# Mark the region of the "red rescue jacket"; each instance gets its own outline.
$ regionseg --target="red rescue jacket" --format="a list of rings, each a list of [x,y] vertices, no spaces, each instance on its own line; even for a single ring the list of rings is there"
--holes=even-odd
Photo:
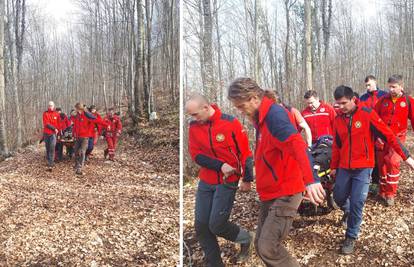
[[[57,132],[54,130],[58,129],[59,131],[60,120],[60,116],[58,112],[54,110],[49,109],[43,113],[43,133],[49,135],[55,134]]]
[[[256,142],[255,159],[256,181],[257,189],[260,199],[264,201],[294,194],[305,191],[305,185],[320,181],[319,180],[313,170],[313,161],[309,152],[308,152],[306,143],[296,129],[294,124],[294,120],[286,109],[280,105],[274,103],[271,99],[264,97],[260,106],[258,120],[256,123]]]
[[[380,98],[387,94],[387,92],[378,88],[376,89],[378,90],[371,92],[367,91],[367,92],[362,95],[361,95],[360,99],[361,105],[364,105],[370,108],[374,109],[376,104]]]
[[[309,126],[311,130],[312,136],[312,142],[317,141],[320,136],[327,135],[333,135],[333,123],[336,115],[335,111],[333,107],[327,103],[320,101],[320,105],[316,111],[312,111],[310,107],[305,108],[301,113],[304,118]]]
[[[189,152],[192,158],[197,164],[201,166],[198,177],[203,181],[209,184],[221,184],[224,182],[237,182],[240,176],[243,176],[243,181],[253,181],[253,165],[252,154],[249,147],[248,138],[246,133],[239,121],[234,117],[226,114],[222,114],[220,110],[216,105],[211,105],[215,110],[214,115],[206,122],[191,121],[189,129]],[[223,181],[223,174],[220,169],[225,162],[235,168],[239,173],[227,177],[226,181]]]
[[[367,107],[358,105],[356,109],[353,113],[348,115],[344,114],[340,114],[335,118],[334,131],[334,140],[332,148],[332,154],[331,169],[344,168],[344,169],[367,168],[373,168],[375,163],[374,152],[374,143],[377,137],[379,137],[386,142],[405,160],[409,157],[409,152],[401,143],[391,130],[379,117],[375,111]]]
[[[122,124],[120,118],[116,115],[112,115],[112,118],[110,118],[107,114],[104,119],[106,131],[106,136],[115,136],[116,134],[120,135],[122,130]]]
[[[414,122],[413,118],[414,114],[414,99],[409,96],[404,94],[396,100],[396,103],[393,103],[392,99],[391,94],[387,94],[379,100],[375,106],[375,110],[379,116],[391,129],[401,140],[405,140],[406,135],[408,126],[408,118],[411,122],[411,125],[414,126]],[[410,112],[409,107],[411,110]]]
[[[68,118],[66,114],[62,113],[59,113],[60,117],[59,128],[58,126],[59,131],[63,131],[68,127],[71,125],[71,121]]]
[[[71,119],[74,123],[73,129],[73,133],[74,137],[79,138],[86,138],[93,137],[91,129],[94,127],[95,123],[102,123],[97,120],[97,118],[90,113],[88,112],[81,112],[83,113],[79,113],[75,116],[72,116]]]

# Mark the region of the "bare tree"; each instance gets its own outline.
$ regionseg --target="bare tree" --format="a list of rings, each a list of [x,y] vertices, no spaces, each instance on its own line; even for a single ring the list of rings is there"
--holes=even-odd
[[[309,90],[313,90],[312,71],[312,38],[311,40],[312,32],[311,10],[311,0],[305,0],[305,37],[306,57],[306,61],[305,59],[306,65],[306,89]]]
[[[4,22],[5,4],[5,0],[0,0],[0,155],[8,155],[7,133],[5,123],[6,108],[5,101],[5,92],[4,59]]]

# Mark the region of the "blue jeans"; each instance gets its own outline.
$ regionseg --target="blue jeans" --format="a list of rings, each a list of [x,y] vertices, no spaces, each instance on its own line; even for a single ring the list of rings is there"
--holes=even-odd
[[[220,250],[217,239],[218,236],[237,243],[246,243],[251,241],[249,233],[233,223],[229,222],[229,218],[233,205],[236,193],[236,189],[226,185],[221,184],[217,185],[211,185],[204,182],[200,181],[198,185],[198,189],[196,194],[195,213],[195,224],[196,236],[203,250],[207,260],[207,266],[224,266],[220,254]],[[232,183],[232,186],[236,186],[238,183]]]
[[[62,161],[63,157],[63,146],[64,146],[62,142],[57,142],[55,148],[56,157],[58,161]]]
[[[345,213],[348,213],[346,237],[357,238],[360,231],[360,227],[362,220],[363,209],[368,193],[371,177],[372,168],[350,169],[345,169],[339,168],[337,171],[333,196],[336,203]]]
[[[48,166],[51,167],[54,165],[55,150],[56,142],[56,135],[54,134],[50,135],[44,134],[44,136],[43,138],[45,143],[46,153],[46,158],[48,162]]]
[[[86,156],[89,156],[92,152],[94,148],[94,139],[93,137],[89,137],[88,142],[88,146],[86,152]]]

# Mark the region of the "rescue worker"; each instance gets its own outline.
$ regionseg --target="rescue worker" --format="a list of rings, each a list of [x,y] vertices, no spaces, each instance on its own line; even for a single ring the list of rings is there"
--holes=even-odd
[[[252,236],[248,231],[229,221],[230,214],[233,206],[238,185],[242,191],[250,190],[253,177],[253,169],[252,154],[249,147],[247,134],[238,120],[233,116],[222,113],[217,105],[209,103],[203,95],[193,95],[186,103],[186,112],[194,119],[189,125],[189,152],[193,160],[201,167],[198,175],[199,179],[195,205],[195,226],[196,236],[203,250],[209,267],[218,267],[223,266],[220,249],[217,239],[218,236],[230,241],[240,244],[240,251],[237,257],[237,262],[243,262],[249,257],[252,244]],[[240,186],[238,180],[243,176]]]
[[[55,109],[55,105],[53,101],[48,102],[48,110],[43,113],[43,139],[45,143],[46,153],[46,157],[48,166],[47,171],[51,171],[54,166],[55,150],[57,135],[59,131],[59,127],[60,119],[59,113]]]
[[[408,120],[410,120],[413,127],[414,125],[413,115],[414,99],[406,94],[403,89],[404,85],[402,75],[392,75],[388,80],[388,87],[390,92],[381,98],[376,104],[375,109],[379,116],[391,129],[398,138],[401,143],[405,142],[408,126]],[[378,151],[377,156],[380,178],[380,190],[379,195],[388,207],[394,205],[400,174],[400,166],[401,158],[391,146],[387,144],[383,144],[384,140],[379,139],[377,143]]]
[[[312,143],[315,143],[321,136],[328,135],[333,135],[333,122],[336,115],[334,108],[331,105],[320,100],[316,91],[312,90],[308,90],[304,95],[304,99],[307,106],[301,113],[304,118],[309,126],[311,130],[312,134]]]
[[[336,176],[333,196],[336,203],[344,212],[344,218],[346,218],[347,227],[344,240],[341,249],[342,254],[351,254],[354,250],[354,245],[360,231],[360,226],[362,221],[363,209],[367,197],[371,172],[374,165],[374,148],[375,136],[379,136],[402,157],[411,168],[414,168],[414,160],[409,156],[409,152],[399,141],[390,129],[379,117],[376,112],[369,108],[356,104],[356,98],[351,88],[343,85],[336,88],[334,92],[334,98],[339,106],[340,112],[335,118],[334,139],[332,150],[331,173],[332,178]]]
[[[69,114],[69,118],[68,118],[71,124],[69,128],[67,128],[67,131],[70,131],[72,135],[71,135],[73,139],[74,137],[74,119],[77,113],[75,109],[72,109]],[[71,143],[66,145],[66,152],[70,160],[71,159],[72,159],[73,154],[74,150],[74,144]]]
[[[114,113],[114,108],[109,108],[106,115],[104,119],[105,124],[106,122],[105,138],[107,142],[107,147],[104,151],[104,156],[105,160],[109,154],[109,160],[114,161],[116,148],[117,147],[117,143],[122,131],[122,124],[120,118],[116,115]]]
[[[63,147],[64,145],[61,139],[63,136],[64,131],[72,124],[68,118],[65,113],[63,113],[61,108],[59,107],[55,109],[59,114],[59,119],[60,117],[59,124],[57,138],[57,140],[55,152],[55,161],[57,161],[58,162],[63,160]]]
[[[365,86],[367,90],[364,94],[360,96],[360,100],[361,104],[363,104],[372,109],[374,109],[376,104],[381,97],[387,94],[387,92],[383,90],[380,89],[377,85],[376,77],[372,75],[368,75],[365,79]]]
[[[365,77],[364,83],[365,81],[366,92],[360,98],[360,103],[363,104],[372,109],[374,109],[376,104],[381,97],[387,94],[387,92],[380,89],[377,85],[376,77],[372,75],[369,75]],[[377,195],[379,190],[380,176],[379,174],[377,161],[376,159],[375,165],[371,177],[370,193]],[[377,155],[377,149],[375,149],[375,155]]]
[[[98,123],[94,123],[96,124],[91,124],[91,135],[88,140],[88,147],[86,152],[85,159],[87,161],[90,155],[91,157],[92,153],[92,152],[98,140],[98,138],[102,130],[102,126]],[[102,118],[99,113],[98,113],[95,105],[91,105],[88,109],[91,114],[96,117],[98,121],[102,121]]]
[[[100,123],[97,118],[87,111],[85,110],[85,106],[81,103],[77,103],[75,106],[76,111],[76,115],[72,119],[74,123],[73,128],[73,132],[75,139],[74,151],[75,155],[76,162],[75,167],[77,175],[83,175],[82,168],[84,164],[86,151],[90,134],[91,125],[96,123]]]
[[[312,158],[303,139],[294,126],[294,120],[292,116],[285,108],[271,100],[272,92],[261,89],[256,82],[249,78],[239,78],[232,82],[228,89],[228,98],[237,109],[250,118],[256,129],[255,163],[256,179],[256,186],[261,202],[255,240],[256,254],[262,259],[266,266],[299,266],[298,262],[287,250],[283,245],[283,241],[288,235],[294,218],[297,214],[297,210],[302,200],[302,194],[306,189],[310,201],[316,205],[323,202],[325,192],[313,168]]]

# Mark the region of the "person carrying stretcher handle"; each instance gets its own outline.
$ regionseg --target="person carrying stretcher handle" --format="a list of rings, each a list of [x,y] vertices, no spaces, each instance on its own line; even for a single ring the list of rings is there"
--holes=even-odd
[[[288,235],[294,218],[297,214],[298,208],[303,198],[303,192],[307,191],[310,201],[317,205],[324,201],[325,192],[313,167],[313,161],[307,145],[295,127],[295,121],[291,113],[285,108],[274,102],[274,92],[260,88],[256,82],[249,78],[238,78],[231,83],[228,89],[228,98],[238,110],[249,118],[256,128],[255,164],[256,176],[256,188],[261,202],[255,240],[254,242],[257,254],[267,266],[300,266],[298,262],[283,245],[283,241]]]
[[[375,138],[379,137],[390,145],[405,161],[414,170],[414,160],[410,157],[409,152],[402,144],[392,131],[382,120],[374,110],[363,105],[359,105],[352,88],[342,85],[335,89],[334,96],[339,108],[339,113],[336,117],[334,123],[334,140],[332,148],[331,176],[336,177],[333,197],[336,203],[344,212],[343,222],[346,222],[347,226],[345,237],[341,250],[343,254],[351,254],[354,250],[354,243],[359,233],[362,220],[363,209],[368,192],[370,181],[370,177],[374,164],[374,146]]]

